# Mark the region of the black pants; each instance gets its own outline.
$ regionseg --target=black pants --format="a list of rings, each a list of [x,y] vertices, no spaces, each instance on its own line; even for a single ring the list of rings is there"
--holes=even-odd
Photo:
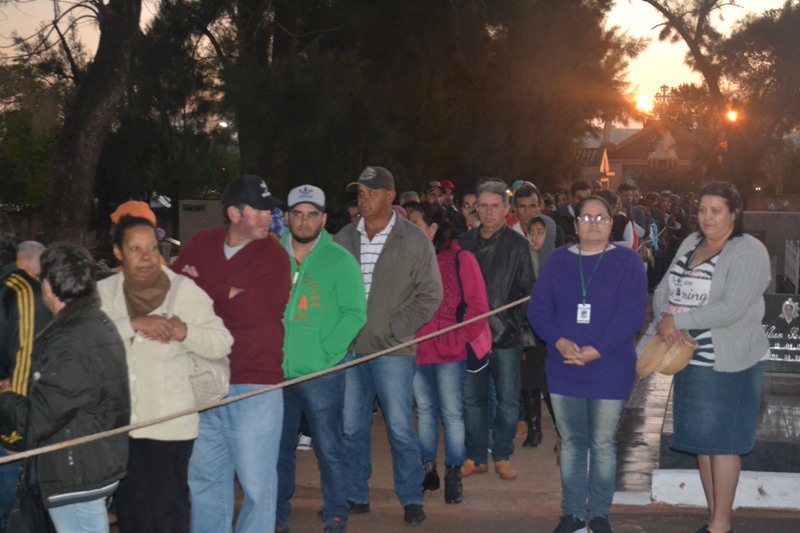
[[[129,438],[130,447],[127,474],[121,481],[115,496],[119,533],[188,533],[190,529],[188,474],[188,467],[194,440],[176,441],[163,441]]]

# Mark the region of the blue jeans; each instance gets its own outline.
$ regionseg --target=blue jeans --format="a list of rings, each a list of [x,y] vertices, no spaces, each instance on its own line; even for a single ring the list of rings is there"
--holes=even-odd
[[[520,369],[522,346],[510,348],[495,348],[486,356],[490,359],[488,367],[478,373],[467,373],[464,388],[464,417],[466,432],[466,457],[478,464],[486,464],[488,455],[487,450],[489,446],[488,407],[488,399],[489,379],[493,382],[497,398],[496,411],[492,433],[492,455],[495,462],[509,459],[513,452],[513,444],[519,407]]]
[[[234,493],[234,473],[242,486],[243,500],[236,527],[236,533],[261,533],[274,530],[277,489],[277,460],[283,420],[283,391],[280,389],[206,411],[200,413],[200,434],[194,445],[189,467],[189,484],[192,501],[192,533],[229,533],[233,531]],[[233,396],[263,388],[267,385],[231,384],[229,396]]]
[[[95,500],[49,508],[49,515],[58,533],[108,533],[110,529],[108,513],[106,506],[106,498],[103,497]]]
[[[377,395],[384,417],[392,454],[395,491],[402,505],[423,504],[424,500],[422,490],[423,472],[418,442],[413,423],[413,380],[416,364],[413,356],[384,356],[347,369],[344,414],[344,433],[348,465],[348,500],[358,503],[369,503],[368,481],[372,473],[371,452],[371,433],[373,400]],[[347,360],[353,360],[356,356],[349,354]]]
[[[466,370],[466,360],[456,362],[418,365],[413,381],[414,395],[417,407],[419,442],[422,461],[435,461],[438,447],[439,418],[441,414],[445,437],[445,465],[460,466],[464,461],[464,452],[465,432],[463,414],[463,393]]]
[[[6,526],[5,522],[8,514],[16,501],[16,486],[21,474],[22,465],[22,461],[14,461],[0,465],[0,531],[5,531]],[[10,455],[0,446],[0,457],[5,457]]]
[[[278,491],[276,525],[286,525],[290,514],[290,500],[294,493],[295,485],[297,436],[304,412],[309,425],[314,450],[318,460],[324,504],[322,510],[322,517],[326,526],[331,525],[334,518],[339,518],[341,524],[346,524],[349,510],[347,502],[347,470],[343,431],[343,412],[345,389],[345,374],[341,371],[288,387],[284,389],[284,411],[283,426],[278,463]]]
[[[608,515],[614,494],[616,469],[616,434],[618,422],[625,404],[624,400],[592,400],[560,395],[551,393],[551,399],[561,437],[560,467],[562,482],[562,507],[564,514],[584,519],[587,512],[589,519]]]

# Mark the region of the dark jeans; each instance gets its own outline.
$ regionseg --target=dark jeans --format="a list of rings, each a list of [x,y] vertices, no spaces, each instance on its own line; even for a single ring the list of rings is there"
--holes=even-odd
[[[323,496],[322,518],[326,525],[331,525],[334,518],[339,518],[341,524],[346,524],[349,509],[347,501],[347,471],[343,431],[343,414],[345,387],[345,375],[342,371],[284,388],[284,415],[278,462],[278,492],[276,514],[276,525],[286,525],[290,514],[290,500],[293,495],[295,487],[297,435],[304,413],[308,422],[314,451],[317,457],[321,476],[321,485]]]
[[[513,452],[513,441],[515,434],[519,408],[520,377],[519,373],[521,358],[522,346],[510,348],[495,348],[488,354],[489,366],[478,373],[467,373],[464,388],[464,417],[466,433],[466,458],[480,464],[487,464],[489,441],[488,412],[488,395],[489,379],[493,382],[496,391],[497,403],[492,433],[492,456],[495,462],[509,459]]]
[[[122,479],[114,497],[116,504],[119,533],[181,533],[190,531],[189,509],[188,466],[192,451],[194,440],[172,441],[163,441],[130,438],[129,457],[127,467],[127,476]]]
[[[22,461],[14,461],[0,465],[0,531],[5,531],[6,521],[7,516],[16,501],[16,485],[21,473]],[[0,448],[0,457],[6,457],[8,454],[4,449]]]

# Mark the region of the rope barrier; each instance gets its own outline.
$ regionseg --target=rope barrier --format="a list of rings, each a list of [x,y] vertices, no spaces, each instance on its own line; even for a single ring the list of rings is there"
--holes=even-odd
[[[178,418],[229,404],[290,386],[349,368],[430,339],[489,317],[522,304],[530,300],[530,295],[483,314],[412,340],[400,344],[327,369],[235,396],[225,398],[217,402],[202,405],[177,412],[157,418],[135,423],[94,434],[84,436],[37,448],[16,453],[0,458],[0,465],[50,452],[99,440],[138,429],[155,425]]]

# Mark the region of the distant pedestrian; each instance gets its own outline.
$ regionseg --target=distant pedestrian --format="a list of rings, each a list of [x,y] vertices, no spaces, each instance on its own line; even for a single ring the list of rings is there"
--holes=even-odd
[[[491,451],[497,473],[502,480],[516,480],[517,472],[510,463],[519,412],[520,380],[520,365],[523,347],[523,335],[529,328],[523,307],[518,306],[498,313],[489,318],[492,335],[492,349],[487,358],[489,367],[468,374],[465,381],[464,413],[466,430],[466,460],[462,471],[464,476],[488,472],[489,433],[491,428],[493,440]],[[525,237],[507,225],[506,218],[509,212],[509,199],[506,193],[506,184],[499,180],[488,180],[477,188],[477,208],[481,223],[480,227],[460,235],[459,246],[475,255],[484,277],[490,309],[497,309],[529,295],[535,280],[531,245]],[[497,398],[497,405],[493,428],[488,427],[488,389],[490,378],[493,382]]]
[[[731,530],[731,514],[741,468],[741,456],[750,453],[754,446],[766,360],[770,358],[769,343],[762,326],[765,311],[764,294],[770,279],[770,260],[767,250],[760,241],[744,232],[742,200],[734,186],[726,182],[710,182],[699,192],[698,230],[683,240],[666,274],[654,293],[653,302],[658,334],[667,341],[687,330],[699,344],[690,362],[674,379],[674,432],[671,447],[679,451],[696,455],[701,479],[709,510],[708,522],[697,533],[725,533]]]
[[[124,345],[113,322],[101,309],[96,287],[94,261],[86,249],[74,244],[53,244],[41,257],[41,276],[44,302],[53,314],[53,320],[36,336],[31,359],[31,379],[25,395],[15,392],[13,384],[7,380],[0,381],[0,418],[4,424],[23,433],[27,448],[33,449],[126,426],[130,419],[130,397]],[[128,437],[124,433],[76,446],[72,446],[27,459],[34,464],[35,477],[54,526],[59,533],[87,532],[108,533],[109,525],[106,498],[114,492],[126,472]]]
[[[282,366],[284,334],[282,318],[289,298],[291,278],[288,254],[270,233],[271,211],[279,205],[261,178],[253,175],[244,175],[231,182],[224,191],[222,201],[229,224],[196,234],[183,249],[173,266],[174,271],[190,276],[214,300],[214,310],[234,337],[230,361],[231,372],[229,397],[239,395],[279,383],[284,379]],[[200,413],[200,434],[194,445],[189,468],[189,483],[192,501],[192,532],[197,533],[218,533],[232,530],[234,511],[234,478],[238,479],[245,497],[234,529],[238,533],[262,533],[274,530],[278,480],[277,464],[283,417],[283,391],[279,389]]]
[[[349,252],[335,242],[326,231],[325,196],[322,190],[312,185],[302,185],[291,190],[288,197],[288,230],[280,242],[291,258],[292,287],[284,317],[285,330],[283,370],[286,379],[296,378],[330,368],[342,362],[351,343],[366,321],[366,298],[359,264]],[[345,396],[345,373],[339,371],[285,388],[283,426],[278,464],[279,483],[275,532],[287,531],[290,512],[290,501],[295,489],[297,435],[304,415],[307,420],[319,465],[324,503],[321,511],[325,533],[343,533],[347,527],[349,508],[347,501],[347,461],[343,433],[343,412]]]
[[[351,183],[348,188],[357,187],[360,220],[345,227],[336,235],[336,241],[343,246],[359,261],[367,295],[367,323],[355,340],[350,360],[396,346],[413,339],[416,331],[430,320],[442,301],[442,284],[433,246],[421,230],[395,213],[391,208],[395,195],[394,177],[386,168],[370,166],[364,169],[357,182]],[[348,463],[348,497],[351,514],[369,512],[369,479],[372,469],[371,432],[374,398],[379,400],[385,419],[392,451],[395,490],[404,510],[404,523],[417,526],[426,519],[422,487],[423,473],[419,447],[413,421],[413,379],[416,367],[415,359],[416,347],[410,346],[347,370],[344,415],[344,434]]]
[[[546,376],[551,400],[555,412],[561,442],[560,465],[562,484],[562,518],[553,533],[570,533],[584,530],[587,518],[592,533],[613,533],[608,517],[614,493],[616,474],[616,430],[621,413],[634,385],[636,357],[634,337],[642,325],[647,298],[646,280],[639,255],[631,249],[610,243],[612,222],[610,205],[600,197],[591,196],[578,203],[575,209],[578,243],[555,250],[543,266],[528,308],[528,318],[535,331],[547,344]]]
[[[18,251],[14,229],[8,216],[0,210],[0,380],[10,380],[13,391],[23,397],[27,394],[30,378],[31,358],[35,336],[46,326],[52,316],[42,298],[41,284],[36,276],[17,264]],[[0,531],[5,531],[5,520],[16,499],[15,488],[21,472],[21,461],[15,461],[0,465]],[[9,451],[20,451],[23,446],[23,437],[17,429],[0,424],[0,457],[5,457]]]
[[[417,347],[417,371],[414,377],[414,395],[417,407],[420,449],[425,473],[423,490],[437,490],[441,485],[436,466],[439,437],[439,420],[441,416],[445,439],[445,491],[444,498],[446,503],[461,503],[463,496],[461,468],[464,462],[465,432],[463,414],[463,391],[470,350],[475,359],[483,359],[491,348],[491,334],[487,318],[422,342]],[[435,247],[445,298],[432,320],[418,331],[417,338],[427,335],[488,312],[485,283],[476,259],[471,253],[461,249],[457,241],[457,230],[447,218],[443,208],[437,204],[424,203],[412,214],[411,221],[425,232]]]
[[[140,422],[157,418],[197,406],[191,386],[189,351],[200,357],[218,359],[228,356],[233,339],[213,309],[213,301],[192,280],[177,274],[161,265],[155,228],[149,219],[125,215],[115,224],[113,252],[122,265],[122,271],[97,283],[103,309],[113,321],[124,341],[130,378],[132,422]],[[189,531],[188,466],[194,442],[198,435],[199,415],[193,414],[129,432],[128,473],[116,494],[118,526],[121,533],[155,532],[180,533]]]

